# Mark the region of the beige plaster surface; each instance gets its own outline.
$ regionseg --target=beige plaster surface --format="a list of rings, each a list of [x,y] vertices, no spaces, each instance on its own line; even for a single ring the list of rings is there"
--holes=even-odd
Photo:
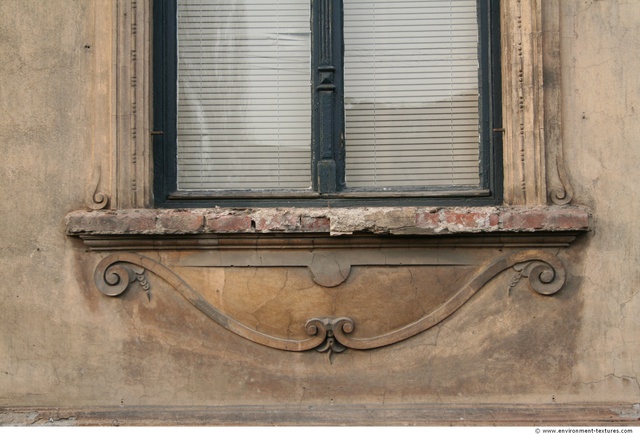
[[[610,400],[623,398],[632,401],[640,399],[638,376],[640,369],[640,321],[638,316],[640,281],[640,223],[637,217],[640,210],[640,169],[640,124],[639,120],[640,82],[640,58],[629,49],[640,42],[640,2],[593,1],[581,2],[562,2],[562,31],[564,122],[565,150],[577,200],[591,208],[594,216],[594,229],[592,235],[576,246],[574,272],[583,278],[581,289],[586,301],[579,339],[580,356],[573,375],[580,387],[578,397],[568,394],[567,399]]]
[[[594,229],[562,253],[570,276],[566,287],[554,297],[539,296],[522,282],[508,292],[512,272],[499,275],[450,318],[426,332],[395,345],[368,351],[350,351],[331,357],[316,352],[290,353],[261,346],[228,332],[197,311],[165,283],[150,274],[151,300],[138,286],[117,299],[104,296],[94,286],[92,272],[104,253],[87,252],[80,240],[65,236],[65,214],[82,208],[91,174],[95,100],[94,57],[98,50],[111,49],[110,42],[96,39],[93,30],[99,3],[81,0],[7,0],[0,2],[0,142],[0,366],[0,406],[46,406],[214,405],[267,404],[533,403],[640,402],[639,289],[640,183],[640,59],[636,54],[640,41],[640,1],[561,0],[563,131],[566,164],[575,193],[573,203],[591,207]],[[230,310],[262,280],[283,286],[288,277],[279,269],[265,277],[235,270],[192,278],[202,285],[231,284],[226,307]],[[368,279],[381,282],[378,292],[400,285],[407,292],[405,271],[375,274],[359,281],[357,272],[351,288],[366,305]],[[269,307],[269,299],[251,298],[255,308]],[[310,284],[296,271],[288,283]],[[331,303],[316,287],[318,302]]]

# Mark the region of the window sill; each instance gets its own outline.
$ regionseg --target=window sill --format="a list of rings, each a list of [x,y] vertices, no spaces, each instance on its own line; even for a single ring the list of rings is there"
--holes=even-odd
[[[253,209],[216,208],[206,209],[132,209],[71,212],[66,218],[66,231],[68,236],[142,236],[228,234],[308,234],[337,236],[364,233],[380,235],[416,235],[435,236],[440,235],[546,233],[584,232],[589,230],[590,222],[589,210],[576,206],[506,207],[402,207],[334,209],[328,208],[275,208]]]
[[[173,288],[202,313],[228,330],[256,343],[286,351],[327,351],[339,353],[347,349],[368,350],[397,343],[433,327],[454,313],[494,277],[508,269],[514,269],[508,288],[514,287],[522,278],[527,278],[530,288],[540,295],[554,295],[564,286],[567,274],[558,252],[572,243],[580,233],[589,230],[590,217],[587,209],[574,206],[544,207],[468,207],[308,208],[283,208],[141,209],[72,212],[67,217],[67,235],[80,237],[87,251],[112,252],[103,256],[93,272],[96,286],[104,295],[119,296],[136,281],[148,292],[147,271]],[[266,278],[256,290],[244,283],[227,287],[249,299],[259,294],[272,300],[277,309],[269,314],[269,320],[254,316],[253,303],[225,304],[225,300],[217,296],[208,299],[204,285],[213,269],[232,272],[238,282]],[[394,290],[408,285],[405,274],[396,270],[418,267],[416,285],[426,288],[435,281],[442,294],[436,297],[406,297],[406,292]],[[366,296],[386,302],[363,304],[360,297],[344,297],[338,306],[334,294],[325,299],[327,288],[339,287],[366,289]],[[307,269],[283,286],[268,279],[270,269]],[[308,287],[323,288],[300,301],[300,285],[308,278]],[[394,318],[398,326],[377,325],[380,317]],[[376,323],[373,331],[364,327],[349,337],[355,326]],[[380,266],[386,269],[383,279],[378,280]],[[415,302],[423,306],[414,312]]]

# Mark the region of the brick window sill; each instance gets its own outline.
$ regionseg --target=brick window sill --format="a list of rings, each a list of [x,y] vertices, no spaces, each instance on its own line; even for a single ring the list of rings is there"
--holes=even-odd
[[[540,207],[404,207],[335,209],[323,208],[277,208],[243,209],[216,208],[204,209],[133,209],[71,212],[66,218],[66,231],[68,236],[142,236],[228,234],[308,234],[337,236],[364,233],[380,235],[419,235],[432,236],[454,234],[460,235],[473,234],[571,233],[588,231],[590,223],[589,211],[585,208],[576,206],[546,206]]]

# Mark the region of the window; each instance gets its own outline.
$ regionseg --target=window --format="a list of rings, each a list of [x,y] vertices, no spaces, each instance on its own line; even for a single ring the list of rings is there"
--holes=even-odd
[[[262,0],[183,0],[154,2],[154,196],[159,206],[259,205],[278,204],[309,206],[368,204],[493,204],[501,202],[501,138],[498,0],[433,0],[411,1],[375,0],[281,0],[277,2]]]

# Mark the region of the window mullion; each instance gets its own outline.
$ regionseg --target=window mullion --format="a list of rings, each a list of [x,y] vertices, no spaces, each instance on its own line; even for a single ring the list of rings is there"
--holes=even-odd
[[[313,188],[321,193],[331,193],[341,190],[344,186],[344,151],[343,60],[342,0],[312,0],[312,41],[313,123],[312,141],[313,145]]]

